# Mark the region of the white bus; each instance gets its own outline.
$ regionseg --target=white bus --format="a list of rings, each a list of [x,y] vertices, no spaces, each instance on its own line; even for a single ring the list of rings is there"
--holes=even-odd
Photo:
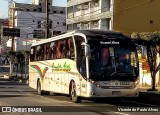
[[[39,95],[53,93],[60,93],[69,95],[73,102],[81,102],[82,98],[112,97],[131,97],[139,95],[138,88],[137,86],[139,82],[139,75],[138,58],[135,45],[131,38],[125,36],[119,32],[116,32],[104,30],[89,29],[87,30],[78,30],[54,37],[36,43],[31,46],[31,51],[29,67],[29,86],[37,90]]]

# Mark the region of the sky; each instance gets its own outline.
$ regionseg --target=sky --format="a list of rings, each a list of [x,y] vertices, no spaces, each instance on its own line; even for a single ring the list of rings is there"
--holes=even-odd
[[[11,1],[9,0],[0,0],[0,19],[3,18],[7,18],[8,16],[8,1]],[[67,4],[67,0],[53,0],[53,5],[58,6],[64,6],[64,8]],[[18,3],[27,3],[31,4],[31,1],[33,0],[12,0]]]

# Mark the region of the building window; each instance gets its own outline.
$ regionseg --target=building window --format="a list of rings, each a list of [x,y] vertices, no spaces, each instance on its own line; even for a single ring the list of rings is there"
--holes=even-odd
[[[61,14],[63,14],[63,11],[60,11]]]
[[[38,21],[38,25],[37,23],[38,28],[41,28],[41,21]]]
[[[49,6],[51,3],[48,3]]]
[[[82,10],[86,10],[89,9],[89,3],[86,3],[82,5]]]
[[[35,9],[32,11],[37,11],[37,9]]]
[[[38,8],[38,11],[41,12],[42,12],[42,8]]]
[[[29,9],[26,9],[26,11],[29,11]]]
[[[59,24],[59,22],[56,23]]]
[[[99,1],[97,0],[98,1],[94,1],[93,5],[94,3],[94,7],[98,7],[99,5]]]
[[[50,21],[49,24],[49,28],[52,29],[52,23],[54,22]]]
[[[61,31],[53,31],[53,35],[57,35],[61,33]]]
[[[57,13],[57,11],[53,11],[53,13]]]
[[[63,22],[63,26],[66,26],[66,24],[67,23]]]

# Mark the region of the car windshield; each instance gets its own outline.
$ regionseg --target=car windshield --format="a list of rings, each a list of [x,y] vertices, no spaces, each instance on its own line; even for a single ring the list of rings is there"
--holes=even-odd
[[[92,44],[90,48],[91,52],[91,56],[89,65],[90,69],[90,75],[91,79],[96,80],[127,80],[132,81],[136,79],[138,75],[138,62],[136,54],[136,49],[125,47],[120,46],[110,47],[105,46],[99,47],[93,45]]]

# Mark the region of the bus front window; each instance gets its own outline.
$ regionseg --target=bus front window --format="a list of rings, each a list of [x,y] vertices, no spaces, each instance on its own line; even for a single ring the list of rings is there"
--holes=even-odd
[[[136,51],[128,48],[118,47],[109,47],[105,46],[107,47],[91,47],[91,56],[89,65],[90,69],[90,75],[91,79],[96,80],[133,80],[131,76],[138,76],[136,53]]]

